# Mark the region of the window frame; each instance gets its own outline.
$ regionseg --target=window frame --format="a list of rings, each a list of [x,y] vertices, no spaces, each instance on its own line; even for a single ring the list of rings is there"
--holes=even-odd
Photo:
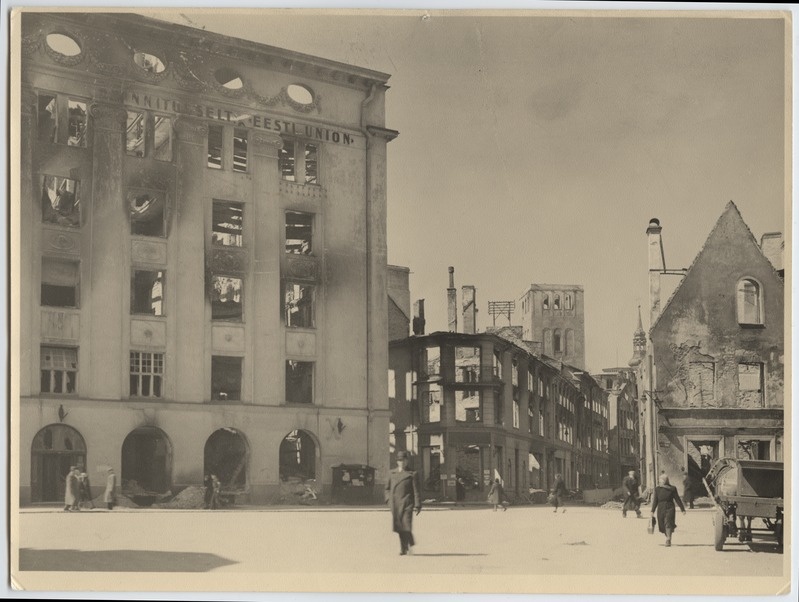
[[[162,351],[158,351],[131,349],[129,355],[129,397],[140,399],[164,399],[164,388],[166,360],[166,354]],[[145,372],[141,370],[137,372],[133,371],[133,354],[139,354],[138,363],[139,368],[143,365],[142,356],[146,354],[150,356],[150,360],[151,372]],[[145,376],[150,376],[150,395],[145,395],[141,394],[143,387],[142,383]],[[134,393],[130,386],[133,376],[137,377],[139,393]],[[156,363],[156,356],[160,356],[160,373],[155,371]],[[160,379],[158,396],[154,394],[156,378]]]
[[[36,138],[38,142],[85,149],[90,148],[89,108],[91,101],[78,95],[52,91],[42,89],[37,91],[37,111]],[[55,99],[55,125],[53,134],[49,140],[45,139],[42,135],[42,125],[39,97],[48,96]],[[70,132],[72,122],[69,111],[71,102],[83,104],[85,112],[84,119],[84,130],[83,134],[84,144],[70,144]]]
[[[285,327],[291,329],[301,329],[316,330],[316,325],[317,285],[315,284],[291,280],[285,280],[282,289],[282,322]],[[311,294],[310,325],[295,325],[290,323],[290,314],[287,298],[288,288],[294,286],[303,287],[311,290]]]
[[[287,358],[285,361],[285,384],[284,395],[285,405],[300,406],[316,406],[316,361],[309,361],[305,359],[297,359]],[[298,401],[289,399],[289,368],[291,363],[308,366],[310,367],[310,401]]]
[[[40,344],[39,352],[40,352],[39,360],[40,367],[39,369],[40,395],[56,395],[60,397],[78,396],[78,379],[80,368],[80,362],[79,347],[67,345]],[[70,372],[68,369],[58,370],[54,367],[44,368],[43,363],[46,349],[65,351],[74,351],[75,357],[74,384],[73,391],[59,392],[51,390],[46,391],[41,388],[42,379],[42,373],[46,368],[49,372],[50,389],[54,388],[55,374],[57,371],[62,373],[62,390],[67,381],[64,376]]]
[[[765,326],[764,292],[762,283],[756,278],[747,275],[741,278],[737,281],[735,290],[736,310],[736,320],[740,327],[758,328]],[[757,315],[755,321],[746,321],[746,300],[741,298],[742,292],[745,296],[745,292],[740,288],[745,285],[749,283],[755,287],[755,295],[757,303],[756,311]]]
[[[39,174],[40,189],[39,190],[42,215],[40,223],[49,225],[72,229],[81,229],[83,222],[83,215],[81,203],[81,180],[70,176],[64,176],[51,174],[43,172]],[[65,216],[58,211],[60,210],[53,206],[53,200],[48,198],[49,205],[45,207],[45,190],[50,190],[46,183],[48,178],[52,178],[55,187],[55,179],[70,181],[74,183],[73,203],[72,206],[73,210],[69,215]],[[54,191],[60,190],[61,186],[53,188]],[[56,198],[61,193],[56,192]],[[47,219],[51,215],[54,219]],[[59,219],[60,215],[64,219]]]
[[[244,303],[245,299],[244,284],[245,284],[243,275],[239,274],[230,274],[226,272],[218,272],[210,275],[212,284],[216,278],[226,278],[232,280],[237,280],[241,283],[239,292],[240,300],[238,303],[240,307],[240,311],[238,316],[226,317],[214,317],[214,308],[216,300],[215,298],[210,299],[211,307],[211,318],[212,322],[223,322],[244,323],[245,311]],[[212,285],[212,286],[215,295],[217,289]]]
[[[226,403],[240,403],[243,401],[244,367],[244,357],[235,355],[211,354],[211,376],[210,398],[211,402]],[[238,374],[239,381],[238,386],[238,398],[236,399],[215,397],[214,384],[214,359],[221,360],[222,363],[232,360],[238,360],[238,365],[239,369]]]
[[[279,176],[282,181],[291,182],[298,185],[321,186],[320,178],[321,170],[321,145],[319,141],[297,136],[281,136],[283,144],[278,153],[278,166]],[[315,181],[308,181],[308,175],[306,155],[309,147],[313,147],[315,151]],[[293,163],[291,177],[286,176],[283,161],[289,161]],[[302,152],[297,151],[301,146]]]
[[[211,205],[211,243],[216,247],[236,248],[240,249],[244,248],[245,214],[246,203],[239,201],[213,198]],[[239,206],[234,208],[239,209],[241,213],[241,232],[237,235],[229,233],[219,232],[219,234],[227,234],[231,236],[239,236],[239,244],[228,244],[216,239],[215,238],[217,222],[214,218],[214,210],[217,205]]]
[[[130,289],[130,316],[137,316],[166,317],[166,270],[162,268],[154,268],[135,265],[131,266]],[[133,310],[136,298],[135,281],[137,272],[160,274],[161,294],[160,300],[161,304],[160,313],[152,313]],[[160,278],[157,277],[153,284],[153,289]]]
[[[287,255],[298,255],[312,257],[315,255],[316,220],[316,214],[312,212],[292,209],[285,209],[284,214],[284,253]],[[310,217],[310,242],[308,252],[296,252],[288,249],[288,240],[297,240],[295,239],[289,239],[288,232],[289,225],[288,220],[288,214],[297,214]]]
[[[49,256],[44,255],[41,260],[40,289],[40,307],[49,307],[67,309],[81,309],[81,300],[80,296],[81,288],[81,262],[76,259]],[[74,305],[56,305],[44,302],[44,286],[55,286],[67,288],[67,285],[61,285],[53,283],[45,283],[45,262],[52,262],[66,264],[71,264],[75,266],[75,273],[77,276],[77,282],[73,285],[74,291]]]

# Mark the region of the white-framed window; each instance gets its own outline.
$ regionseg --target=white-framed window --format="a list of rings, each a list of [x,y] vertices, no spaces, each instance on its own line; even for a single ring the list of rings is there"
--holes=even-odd
[[[164,353],[130,351],[130,397],[149,397],[158,398],[162,397],[162,389],[164,370]]]
[[[77,393],[78,355],[78,349],[70,347],[40,346],[40,373],[41,393],[72,394]]]
[[[736,298],[737,302],[737,315],[738,323],[744,325],[760,325],[764,323],[763,309],[762,288],[758,282],[750,278],[745,278],[738,281]]]

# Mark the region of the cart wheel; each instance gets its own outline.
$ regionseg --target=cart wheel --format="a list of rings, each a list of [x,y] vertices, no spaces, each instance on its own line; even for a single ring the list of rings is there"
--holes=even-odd
[[[722,551],[724,543],[728,535],[728,530],[726,522],[726,517],[722,509],[717,509],[714,515],[714,542],[716,551]]]

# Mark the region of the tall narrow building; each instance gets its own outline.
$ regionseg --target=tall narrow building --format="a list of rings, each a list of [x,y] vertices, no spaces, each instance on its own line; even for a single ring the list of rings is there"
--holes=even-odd
[[[543,354],[581,369],[585,369],[585,340],[584,299],[583,286],[577,285],[532,284],[528,290],[521,296],[523,340],[541,342]]]

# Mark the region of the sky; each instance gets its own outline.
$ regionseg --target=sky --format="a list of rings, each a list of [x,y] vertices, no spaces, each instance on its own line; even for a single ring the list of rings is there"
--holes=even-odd
[[[624,15],[588,16],[586,12],[517,14],[510,17],[415,11],[402,14],[321,15],[273,13],[211,14],[185,11],[161,19],[390,73],[385,125],[401,133],[388,149],[388,263],[410,267],[411,300],[425,299],[427,331],[446,330],[447,267],[455,266],[455,286],[477,286],[478,331],[493,324],[487,310],[488,300],[515,300],[518,306],[512,324],[521,324],[520,297],[532,283],[580,284],[585,290],[586,362],[591,371],[625,364],[630,360],[639,304],[648,329],[647,225],[653,216],[661,220],[667,269],[688,268],[729,200],[734,200],[757,240],[764,232],[785,231],[785,160],[784,24],[781,20]]]

